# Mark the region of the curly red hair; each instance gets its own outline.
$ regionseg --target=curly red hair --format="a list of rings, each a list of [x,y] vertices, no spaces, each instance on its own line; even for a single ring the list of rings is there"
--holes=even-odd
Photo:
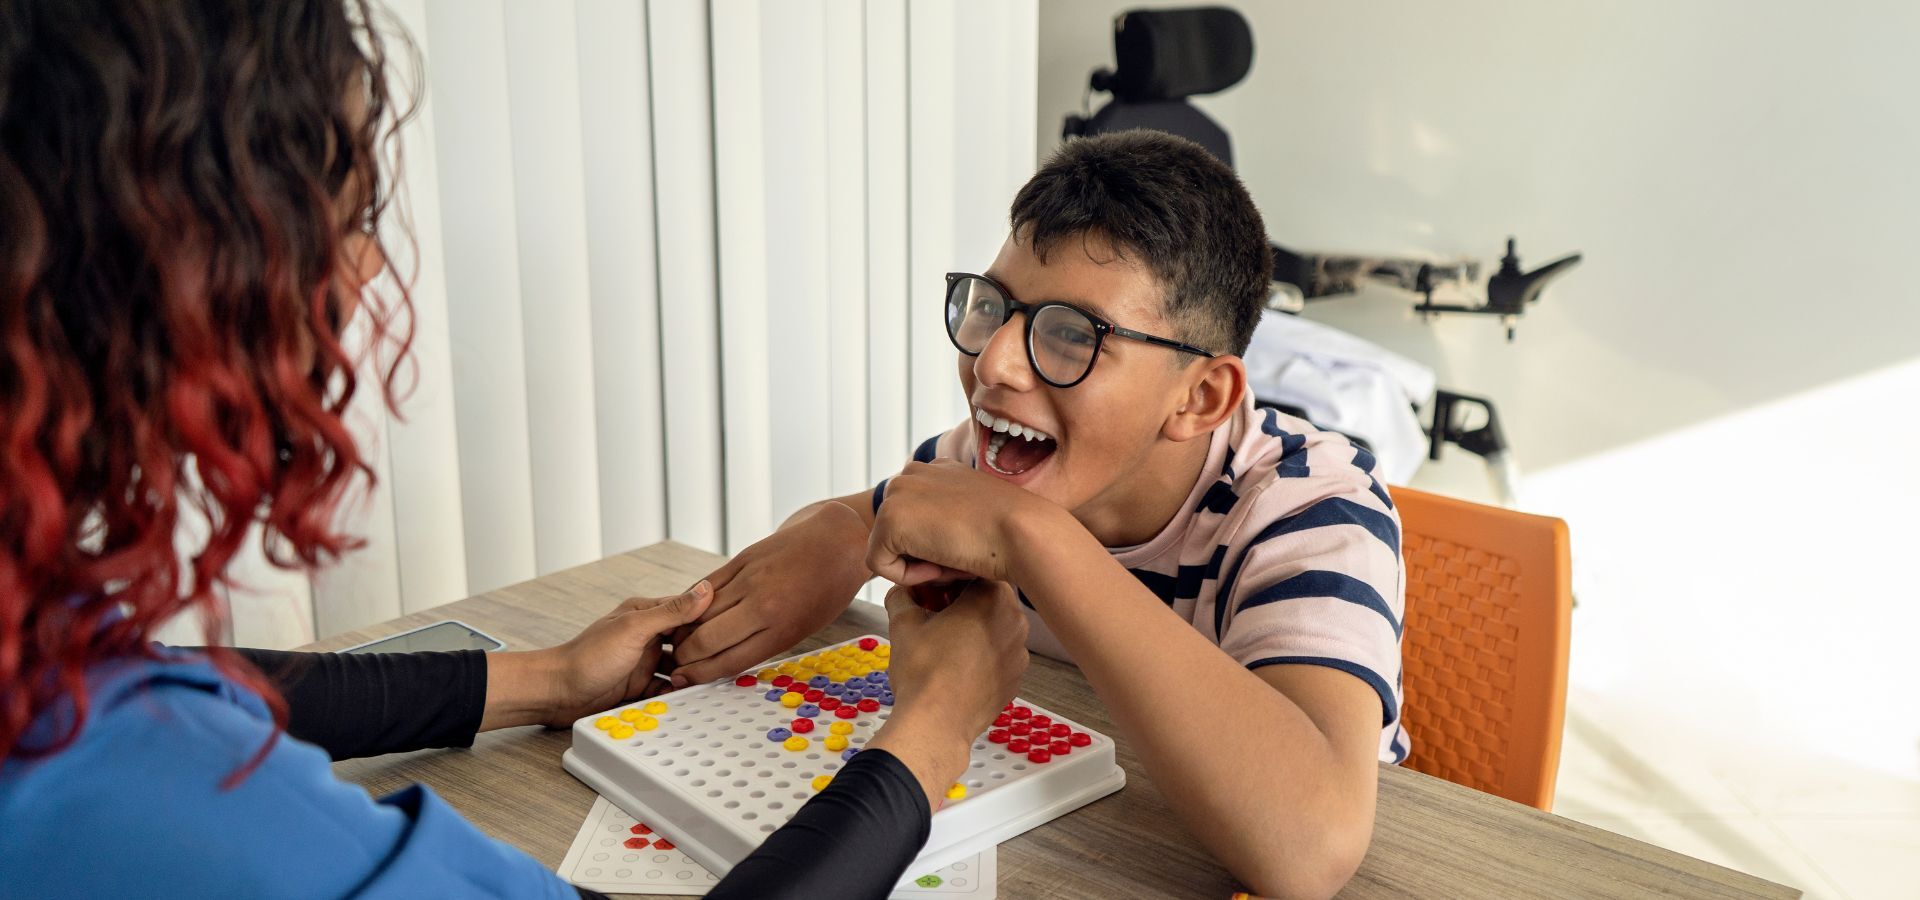
[[[274,565],[311,570],[356,545],[334,522],[334,510],[352,485],[373,475],[342,418],[359,385],[341,333],[356,314],[371,331],[370,347],[387,347],[378,387],[390,409],[396,406],[395,375],[410,338],[410,304],[403,285],[391,299],[359,298],[362,283],[347,257],[381,250],[376,231],[389,206],[381,155],[413,104],[396,110],[386,77],[387,51],[367,0],[132,0],[108,4],[47,0],[0,0],[0,758],[54,753],[72,742],[88,716],[87,669],[105,660],[156,653],[148,635],[182,611],[200,610],[212,646],[224,630],[227,566],[257,524]],[[285,706],[263,677],[230,652],[214,649],[214,665],[268,700],[279,734]],[[59,726],[50,740],[28,739],[31,724],[51,712]]]

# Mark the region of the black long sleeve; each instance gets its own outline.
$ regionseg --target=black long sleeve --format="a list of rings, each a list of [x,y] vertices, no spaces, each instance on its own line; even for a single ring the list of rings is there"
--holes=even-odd
[[[288,734],[326,749],[334,760],[427,748],[471,746],[484,712],[488,663],[482,650],[367,654],[308,653],[235,648],[280,689],[289,709]],[[907,766],[885,750],[865,750],[853,756],[828,786],[717,884],[707,896],[716,900],[831,896],[885,898],[927,841],[931,818],[924,792]],[[602,896],[588,889],[577,889],[583,899]]]
[[[336,760],[421,749],[471,746],[484,714],[488,665],[483,651],[475,650],[369,654],[313,653],[236,648],[236,652],[262,671],[282,693],[289,710],[288,734],[324,749]]]
[[[885,750],[863,750],[848,762],[825,789],[803,806],[795,816],[738,865],[707,894],[708,900],[743,900],[747,898],[814,898],[819,897],[886,898],[924,845],[929,835],[931,816],[925,793],[907,766]]]

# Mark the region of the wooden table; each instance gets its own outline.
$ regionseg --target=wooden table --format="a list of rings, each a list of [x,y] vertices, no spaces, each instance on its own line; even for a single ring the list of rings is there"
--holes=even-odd
[[[1382,765],[1375,831],[1369,855],[1341,896],[1524,897],[1614,896],[1797,897],[1798,891],[1397,767]],[[999,897],[1228,897],[1236,886],[1181,827],[1077,669],[1035,656],[1019,693],[1116,738],[1119,762],[1129,774],[1125,789],[999,846]],[[593,792],[561,769],[560,755],[569,745],[569,732],[527,727],[484,733],[470,751],[428,751],[337,763],[335,772],[379,795],[416,781],[427,783],[486,832],[528,852],[550,867],[558,867],[594,800]],[[445,618],[460,618],[523,650],[562,642],[625,597],[675,594],[717,566],[722,558],[673,543],[663,543],[322,641],[306,649],[335,649]],[[809,649],[867,632],[885,633],[884,614],[859,603],[801,647]]]

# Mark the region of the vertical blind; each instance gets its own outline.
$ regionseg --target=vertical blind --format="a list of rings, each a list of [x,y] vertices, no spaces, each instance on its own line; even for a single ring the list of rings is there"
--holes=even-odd
[[[770,533],[788,513],[810,501],[860,490],[898,469],[918,441],[966,415],[940,317],[943,272],[987,266],[1004,238],[1007,203],[1034,167],[1037,11],[1031,0],[389,0],[391,20],[411,35],[424,61],[425,104],[401,140],[401,198],[417,243],[393,268],[409,274],[416,321],[409,394],[395,419],[371,396],[355,404],[352,427],[372,449],[378,485],[341,514],[366,547],[314,577],[272,570],[254,551],[238,563],[232,639],[247,646],[290,646],[666,539],[731,553]]]

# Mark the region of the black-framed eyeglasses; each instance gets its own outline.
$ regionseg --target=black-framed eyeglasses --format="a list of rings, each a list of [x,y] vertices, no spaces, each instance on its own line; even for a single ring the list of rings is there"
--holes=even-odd
[[[1031,304],[1016,301],[1001,285],[984,276],[965,273],[947,273],[946,318],[948,336],[958,350],[971,357],[982,353],[995,332],[1017,313],[1026,313],[1025,344],[1032,369],[1048,384],[1060,388],[1074,387],[1090,374],[1105,336],[1110,334],[1212,359],[1217,354],[1188,344],[1120,327],[1065,302],[1053,301]]]

